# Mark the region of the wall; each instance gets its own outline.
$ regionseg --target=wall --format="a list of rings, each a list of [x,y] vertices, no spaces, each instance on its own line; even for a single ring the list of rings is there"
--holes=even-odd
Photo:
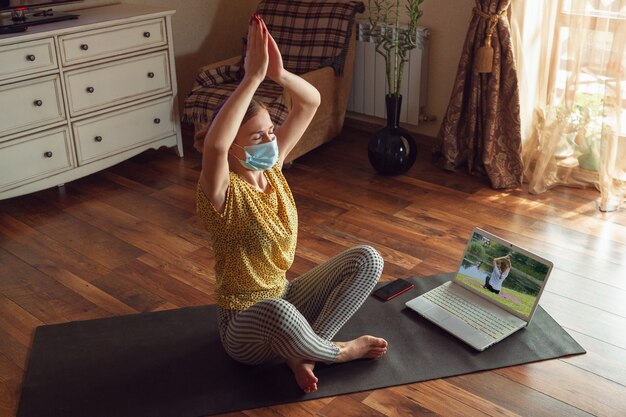
[[[254,11],[258,0],[136,0],[124,2],[145,4],[172,8],[178,11],[173,17],[174,46],[176,54],[176,60],[179,95],[181,101],[192,86],[196,71],[200,66],[237,55],[241,52],[241,39],[245,33],[249,15]],[[429,80],[426,112],[437,117],[435,122],[423,122],[414,130],[419,134],[436,137],[448,103],[468,25],[475,4],[474,0],[426,0],[422,5],[424,14],[418,23],[431,29],[428,81]],[[120,2],[107,0],[85,0],[79,7],[87,7]]]
[[[418,21],[418,25],[426,27],[430,29],[429,48],[428,87],[425,114],[436,117],[435,121],[422,122],[416,127],[408,125],[404,126],[412,132],[431,137],[436,137],[443,118],[446,112],[469,22],[472,16],[472,10],[475,5],[475,0],[425,0],[422,4],[423,15]],[[368,15],[367,11],[361,18],[366,19]],[[367,7],[369,0],[362,0]],[[366,120],[372,121],[372,117],[367,116]],[[404,12],[403,4],[400,11]],[[401,18],[402,23],[407,20]],[[378,120],[380,124],[385,120]]]
[[[258,0],[136,0],[131,3],[144,4],[170,8],[178,10],[172,19],[172,24],[179,91],[179,102],[183,100],[193,85],[199,67],[241,54],[242,50],[242,39],[246,32],[249,17],[255,10]]]
[[[57,8],[63,10],[100,6],[115,3],[128,3],[143,4],[174,9],[176,13],[172,19],[172,25],[180,105],[191,88],[199,67],[228,58],[240,55],[242,48],[242,37],[246,34],[248,20],[258,4],[258,0],[145,0],[123,1],[99,0],[86,0],[75,5],[68,5]]]
[[[424,12],[417,25],[426,27],[430,29],[427,102],[424,114],[435,117],[434,121],[420,122],[419,126],[402,125],[412,132],[433,138],[437,137],[441,123],[447,109],[462,49],[475,2],[474,0],[425,0],[421,7]],[[350,112],[347,116],[357,120],[380,124],[384,124],[385,120],[375,118]],[[358,18],[367,19],[368,15],[367,11]],[[362,0],[367,7],[369,0]],[[404,14],[403,4],[400,8]],[[401,22],[407,22],[404,17]],[[391,0],[391,5],[396,3]]]
[[[425,0],[422,6],[424,12],[417,24],[430,28],[430,43],[428,82],[428,91],[426,113],[436,116],[436,122],[423,122],[416,128],[416,132],[427,136],[436,137],[442,120],[445,114],[450,97],[469,23],[472,16],[472,10],[475,5],[475,0]]]

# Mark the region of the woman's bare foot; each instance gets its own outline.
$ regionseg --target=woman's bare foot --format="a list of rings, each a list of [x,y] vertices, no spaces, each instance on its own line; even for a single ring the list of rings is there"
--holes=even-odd
[[[315,362],[299,359],[287,359],[286,362],[293,372],[298,385],[306,393],[311,393],[316,391],[318,378],[314,375],[313,370],[315,366]]]
[[[357,359],[366,358],[380,358],[386,353],[388,344],[386,340],[372,336],[365,335],[348,342],[336,342],[336,345],[341,349],[336,362],[345,362]]]
[[[388,344],[386,340],[372,336],[365,335],[348,342],[335,342],[340,351],[336,362],[345,362],[357,359],[366,358],[380,358],[386,353]],[[316,392],[318,379],[313,372],[315,366],[315,362],[307,360],[297,359],[286,359],[287,364],[291,369],[300,388],[306,393]]]

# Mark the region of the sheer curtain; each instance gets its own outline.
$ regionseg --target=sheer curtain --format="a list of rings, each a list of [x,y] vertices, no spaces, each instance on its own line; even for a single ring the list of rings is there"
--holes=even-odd
[[[625,47],[626,41],[626,0],[519,0],[512,2],[511,17],[511,30],[520,83],[520,113],[523,144],[524,179],[532,193],[540,193],[559,185],[583,187],[594,186],[600,191],[599,209],[603,211],[616,210],[626,195],[626,83],[624,76],[626,65]]]

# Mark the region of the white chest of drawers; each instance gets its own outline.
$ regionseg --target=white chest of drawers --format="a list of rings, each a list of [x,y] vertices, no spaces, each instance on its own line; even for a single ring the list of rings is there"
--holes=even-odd
[[[172,10],[131,4],[119,4],[72,12],[79,15],[79,19],[31,27],[27,32],[0,36],[0,200],[56,186],[93,173],[118,163],[150,148],[174,147],[179,157],[183,156],[177,100],[177,90],[171,27]]]

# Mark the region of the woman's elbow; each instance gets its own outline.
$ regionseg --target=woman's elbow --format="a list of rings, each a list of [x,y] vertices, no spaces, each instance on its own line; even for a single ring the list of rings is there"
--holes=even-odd
[[[310,112],[315,113],[321,104],[321,98],[320,94],[316,90],[316,92],[309,95],[306,99],[301,101],[297,103],[293,102],[293,109],[298,109],[305,112]]]
[[[321,104],[321,95],[317,89],[314,89],[314,93],[312,95],[311,100],[311,104],[316,110]]]
[[[220,141],[213,140],[209,135],[204,139],[203,149],[203,153],[207,152],[215,155],[228,153],[229,145]]]

